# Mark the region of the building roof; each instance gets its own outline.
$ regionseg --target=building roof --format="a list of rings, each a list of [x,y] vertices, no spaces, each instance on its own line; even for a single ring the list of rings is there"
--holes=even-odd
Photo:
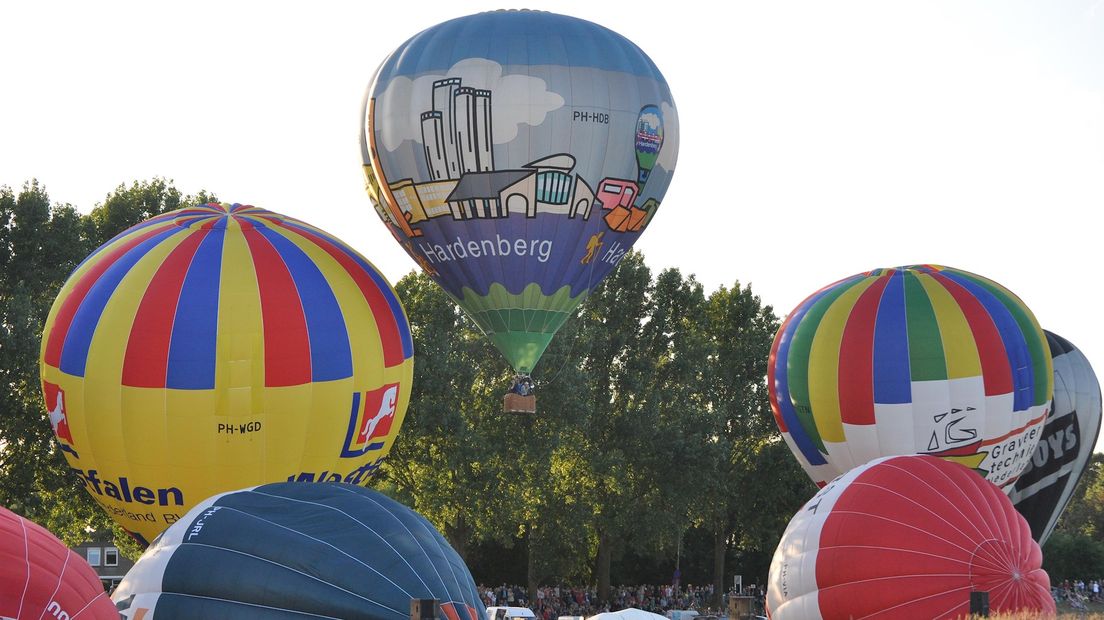
[[[504,170],[502,171],[481,172],[465,173],[459,180],[456,187],[445,200],[449,201],[488,198],[498,198],[501,192],[508,187],[534,174],[535,170]]]
[[[528,168],[550,168],[559,169],[568,172],[575,166],[576,160],[572,155],[564,153],[553,155],[530,162],[523,167]]]

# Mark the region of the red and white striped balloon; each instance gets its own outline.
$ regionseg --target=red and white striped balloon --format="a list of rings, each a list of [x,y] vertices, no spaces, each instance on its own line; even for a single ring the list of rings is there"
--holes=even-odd
[[[84,559],[69,549],[48,530],[0,506],[0,617],[21,620],[36,620],[48,618],[68,618],[72,620],[118,620],[119,614],[105,592],[98,576]]]
[[[999,488],[962,465],[929,456],[916,455],[880,458],[850,471],[822,488],[791,520],[774,555],[769,574],[767,608],[773,620],[928,618],[955,618],[969,614],[971,591],[989,592],[990,610],[1056,613],[1048,575],[1041,569],[1042,553],[1026,522]]]

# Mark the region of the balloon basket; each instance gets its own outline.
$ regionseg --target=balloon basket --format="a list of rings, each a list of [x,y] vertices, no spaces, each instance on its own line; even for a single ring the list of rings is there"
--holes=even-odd
[[[508,392],[503,397],[503,413],[510,413],[533,414],[536,412],[536,399],[534,394],[524,395],[525,396],[512,392]]]

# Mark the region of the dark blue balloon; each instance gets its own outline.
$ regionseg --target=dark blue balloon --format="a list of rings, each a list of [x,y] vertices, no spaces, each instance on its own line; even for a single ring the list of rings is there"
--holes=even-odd
[[[112,597],[126,618],[153,620],[208,618],[263,619],[288,618],[322,618],[408,620],[412,599],[439,599],[443,617],[453,620],[485,620],[485,611],[467,567],[441,534],[421,515],[377,491],[342,483],[277,483],[215,496],[201,503],[159,537],[134,566]]]

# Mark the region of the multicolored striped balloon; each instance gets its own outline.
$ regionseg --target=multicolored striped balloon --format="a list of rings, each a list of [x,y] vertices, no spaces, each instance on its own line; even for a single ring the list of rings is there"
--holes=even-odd
[[[1010,488],[1027,464],[1040,437],[1053,393],[1053,372],[1047,342],[1033,314],[1015,295],[995,282],[961,270],[931,265],[923,265],[863,272],[827,286],[807,298],[787,318],[775,337],[768,369],[768,382],[774,417],[788,445],[812,479],[820,486],[854,467],[881,456],[924,453],[957,461],[974,469],[1002,488]]]
[[[367,482],[390,449],[404,418],[412,376],[412,343],[405,313],[388,282],[360,255],[333,236],[297,220],[247,205],[207,204],[163,214],[131,228],[99,248],[74,271],[56,299],[46,323],[41,350],[41,371],[45,402],[58,444],[95,499],[125,528],[147,542],[185,513],[192,504],[221,491],[280,480]]]

